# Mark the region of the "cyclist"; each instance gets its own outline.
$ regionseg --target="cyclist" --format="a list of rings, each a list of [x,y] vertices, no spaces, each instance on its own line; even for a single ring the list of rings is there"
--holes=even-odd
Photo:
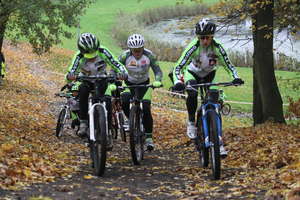
[[[120,79],[127,79],[127,73],[126,69],[111,53],[107,48],[101,45],[99,41],[96,36],[90,33],[82,33],[79,38],[77,44],[79,50],[74,56],[72,63],[69,68],[66,77],[67,81],[75,81],[78,74],[81,73],[85,75],[91,75],[106,74],[107,65],[110,65],[117,74]],[[80,125],[78,133],[79,136],[83,137],[87,135],[88,123],[88,97],[90,92],[93,88],[91,83],[87,82],[79,82],[75,83],[79,85],[79,113]],[[108,125],[110,128],[111,118],[111,105],[110,90],[114,90],[116,86],[112,87],[108,87],[108,84],[105,82],[102,86],[101,90],[102,94],[106,94],[106,108],[108,112]]]
[[[2,85],[4,76],[5,76],[6,72],[5,67],[6,67],[5,63],[5,59],[3,54],[0,50],[0,85]]]
[[[193,85],[194,84],[204,83],[208,83],[213,81],[215,77],[216,71],[219,66],[223,66],[226,70],[233,78],[233,83],[238,84],[242,84],[245,82],[241,79],[240,79],[235,68],[228,58],[227,54],[221,44],[214,39],[214,35],[216,28],[216,24],[208,18],[204,18],[198,22],[195,26],[195,31],[197,38],[193,39],[186,48],[177,62],[173,70],[174,86],[174,90],[180,91],[184,89],[187,84]],[[197,129],[195,126],[195,114],[197,107],[197,98],[198,92],[191,90],[187,91],[188,95],[186,102],[188,112],[187,133],[190,138],[196,137],[196,133]],[[220,141],[222,145],[220,147],[220,153],[223,158],[228,154],[223,145],[223,141]],[[184,75],[184,83],[181,78]]]
[[[155,55],[149,50],[144,47],[145,40],[142,35],[138,34],[134,34],[129,36],[127,41],[127,45],[129,49],[123,52],[123,53],[119,58],[120,62],[125,65],[128,72],[128,79],[124,81],[126,85],[142,85],[151,83],[150,82],[149,74],[150,66],[155,76],[155,81],[152,83],[154,87],[159,87],[163,84],[161,83],[162,77],[162,72],[156,59]],[[153,120],[151,112],[151,94],[152,90],[145,88],[138,88],[138,92],[143,98],[143,124],[145,129],[146,139],[146,145],[148,150],[152,150],[154,147],[152,135],[153,125]],[[129,117],[129,113],[130,99],[133,95],[136,90],[132,89],[130,91],[128,90],[122,93],[122,107],[127,118]]]

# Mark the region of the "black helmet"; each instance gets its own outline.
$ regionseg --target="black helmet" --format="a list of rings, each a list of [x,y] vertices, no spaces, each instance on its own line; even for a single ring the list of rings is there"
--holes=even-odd
[[[209,20],[208,18],[203,18],[205,19],[200,20],[195,26],[196,31],[194,32],[198,35],[213,35],[215,32],[216,28],[216,24]]]
[[[77,47],[78,45],[78,48],[82,54],[87,54],[95,52],[99,47],[100,46],[99,42],[95,36],[96,35],[94,35],[90,33],[82,33],[78,40]]]

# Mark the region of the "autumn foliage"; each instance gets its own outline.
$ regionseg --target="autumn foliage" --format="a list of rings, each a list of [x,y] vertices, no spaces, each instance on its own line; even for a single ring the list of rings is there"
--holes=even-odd
[[[63,74],[49,71],[54,69],[52,63],[58,61],[54,59],[56,52],[69,58],[72,53],[57,49],[53,49],[52,53],[40,58],[30,53],[31,49],[26,45],[21,45],[14,47],[6,44],[5,52],[9,68],[5,82],[0,91],[0,184],[0,188],[15,190],[34,183],[54,181],[56,178],[68,176],[75,172],[82,166],[88,167],[88,157],[87,148],[82,145],[57,139],[54,135],[54,131],[57,113],[55,109],[57,102],[53,95],[63,83]],[[158,150],[176,153],[178,166],[175,174],[180,174],[195,182],[185,182],[186,187],[179,191],[172,191],[172,194],[182,198],[188,196],[198,196],[216,191],[224,185],[228,186],[228,194],[223,198],[233,198],[237,195],[255,199],[255,192],[265,191],[267,196],[296,196],[300,186],[300,125],[291,125],[267,123],[254,127],[240,127],[244,124],[223,118],[224,127],[232,127],[224,129],[224,136],[226,147],[229,151],[229,156],[222,163],[222,176],[220,181],[213,181],[207,178],[210,170],[199,168],[201,166],[189,165],[190,162],[197,162],[198,156],[194,149],[193,144],[186,135],[186,112],[179,112],[169,109],[167,105],[161,107],[153,106],[154,128],[154,140]],[[110,157],[108,161],[123,162],[116,158]],[[157,98],[155,93],[154,104],[159,102],[161,98]],[[83,158],[79,152],[87,152]],[[64,66],[66,63],[54,64]],[[164,187],[162,191],[168,189]]]

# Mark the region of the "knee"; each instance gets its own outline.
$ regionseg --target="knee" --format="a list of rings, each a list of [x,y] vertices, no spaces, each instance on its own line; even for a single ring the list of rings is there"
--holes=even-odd
[[[190,90],[187,90],[188,96],[188,98],[197,98],[198,92],[192,89],[188,89]],[[195,80],[191,80],[187,82],[187,85],[192,85],[197,84],[197,81]]]

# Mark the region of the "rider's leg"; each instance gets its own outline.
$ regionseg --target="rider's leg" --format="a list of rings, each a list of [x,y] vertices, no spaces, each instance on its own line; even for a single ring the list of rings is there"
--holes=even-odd
[[[86,136],[88,127],[88,98],[90,90],[90,86],[86,83],[82,83],[79,87],[79,105],[80,111],[79,109],[80,127],[78,133],[78,135],[82,137]]]
[[[145,131],[146,139],[146,144],[147,148],[152,150],[154,148],[152,132],[153,132],[153,120],[151,112],[151,101],[147,100],[144,100],[143,103],[143,123]]]
[[[126,115],[127,118],[129,118],[130,106],[130,100],[131,96],[130,92],[124,92],[121,94],[122,108],[123,110],[125,115]]]
[[[186,105],[188,113],[187,132],[188,137],[192,139],[196,137],[196,133],[197,129],[195,125],[195,115],[197,108],[197,100],[198,92],[193,90],[187,90],[188,96],[186,101]],[[185,84],[187,85],[190,84],[190,85],[197,84],[197,82],[193,74],[192,74],[188,71],[186,71],[184,75]]]
[[[112,113],[111,96],[106,95],[105,98],[106,105],[107,115],[108,125],[109,129],[111,129]]]
[[[152,89],[149,88],[145,94],[143,100],[143,125],[145,130],[146,140],[146,145],[148,150],[153,150],[154,148],[153,138],[152,134],[153,130],[153,119],[151,111],[151,105]]]

